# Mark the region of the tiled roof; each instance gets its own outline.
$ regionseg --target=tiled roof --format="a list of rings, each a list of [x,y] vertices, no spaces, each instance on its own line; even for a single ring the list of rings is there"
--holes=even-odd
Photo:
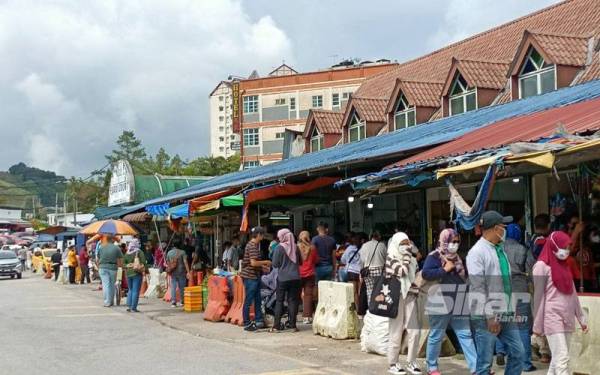
[[[458,68],[464,76],[468,83],[479,88],[500,89],[504,88],[506,81],[506,76],[509,66],[509,62],[493,62],[464,59],[457,61]]]
[[[532,38],[537,42],[553,63],[561,65],[581,66],[585,65],[588,51],[588,36],[580,36],[558,35],[535,33],[531,33]],[[597,8],[597,12],[600,12],[600,8]]]
[[[483,61],[510,61],[514,56],[516,50],[522,40],[525,30],[534,30],[538,33],[552,34],[591,35],[597,32],[600,22],[600,0],[569,0],[549,7],[448,46],[418,58],[402,63],[396,68],[367,79],[356,92],[356,96],[389,98],[393,90],[397,78],[415,81],[434,81],[441,82],[445,80],[452,62],[452,57],[462,60],[467,59]]]
[[[396,98],[398,91],[402,91],[411,105],[437,108],[440,107],[440,95],[442,88],[442,83],[436,82],[421,82],[405,80],[397,80],[396,84],[397,86],[394,91],[395,96],[390,98],[394,103],[391,104],[394,105],[397,98]],[[390,108],[388,107],[388,112]]]
[[[596,79],[600,79],[600,52],[595,52],[591,63],[589,66],[577,80],[577,83],[583,83],[592,80]]]
[[[349,103],[358,113],[361,120],[369,122],[386,122],[386,109],[388,100],[383,98],[372,98],[351,96],[351,104]]]
[[[325,134],[342,134],[342,121],[344,116],[344,112],[340,112],[325,110],[318,110],[312,109],[307,120],[311,122],[307,124],[310,125],[314,119],[314,121],[320,133]],[[309,126],[305,126],[304,137],[307,138],[310,136],[309,132],[313,130]]]

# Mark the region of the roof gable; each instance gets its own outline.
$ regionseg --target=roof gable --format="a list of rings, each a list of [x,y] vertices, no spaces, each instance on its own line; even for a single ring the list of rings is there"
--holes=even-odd
[[[407,99],[410,105],[436,108],[440,107],[440,95],[442,87],[442,84],[438,82],[421,82],[397,79],[393,90],[386,107],[386,113],[394,112],[399,96],[402,92]]]
[[[356,112],[358,116],[362,121],[380,123],[386,123],[386,108],[389,100],[382,98],[377,98],[357,97],[351,95],[350,99],[347,105],[343,120],[343,126],[345,127],[350,118],[352,113]]]
[[[308,117],[303,136],[305,138],[309,138],[311,135],[314,128],[316,127],[321,134],[342,134],[342,123],[345,113],[326,110],[319,110],[311,109]]]
[[[482,88],[499,90],[505,87],[506,83],[506,73],[509,67],[509,62],[500,62],[465,59],[461,60],[452,57],[452,63],[442,89],[442,96],[448,95],[457,72],[459,72],[466,81],[470,87]]]
[[[583,36],[564,35],[544,33],[536,33],[525,30],[520,44],[515,53],[515,56],[510,66],[509,72],[510,76],[518,74],[523,62],[526,57],[530,47],[535,48],[538,53],[548,62],[559,65],[576,66],[585,66],[588,54],[589,37]]]

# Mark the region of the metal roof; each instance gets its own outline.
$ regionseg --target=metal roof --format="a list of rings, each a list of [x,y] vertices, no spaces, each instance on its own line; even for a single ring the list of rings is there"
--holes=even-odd
[[[600,129],[600,97],[587,101],[532,114],[517,117],[497,122],[491,125],[473,131],[447,143],[422,152],[393,164],[391,167],[401,166],[417,162],[422,162],[441,157],[446,157],[460,155],[485,149],[496,148],[517,142],[528,142],[551,136],[560,128],[570,134],[581,133],[587,131]]]
[[[332,169],[349,164],[367,161],[370,159],[400,155],[405,152],[429,146],[434,146],[449,141],[474,130],[506,119],[600,97],[600,79],[579,85],[565,88],[542,95],[494,106],[485,107],[481,109],[369,138],[356,142],[341,145],[263,166],[215,177],[209,181],[154,199],[127,208],[127,213],[136,211],[150,205],[191,198],[230,188],[269,181],[306,173]]]

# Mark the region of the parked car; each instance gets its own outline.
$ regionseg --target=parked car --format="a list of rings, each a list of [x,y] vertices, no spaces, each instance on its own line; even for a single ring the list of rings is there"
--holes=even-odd
[[[17,277],[18,279],[22,279],[22,272],[21,263],[16,255],[14,251],[8,250],[0,250],[0,276],[9,276],[13,278]]]

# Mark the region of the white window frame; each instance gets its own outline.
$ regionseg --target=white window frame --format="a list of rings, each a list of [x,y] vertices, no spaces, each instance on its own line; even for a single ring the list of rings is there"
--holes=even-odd
[[[332,93],[332,107],[334,108],[338,108],[341,106],[340,95],[339,93]]]
[[[275,139],[284,139],[285,135],[285,132],[276,132],[275,135]]]
[[[398,130],[399,128],[396,120],[398,116],[403,116],[405,120],[405,124],[406,124],[404,128],[407,128],[416,125],[416,110],[414,106],[410,106],[405,96],[401,94],[398,101],[396,105],[396,110],[394,114],[394,130]],[[415,121],[414,124],[410,125],[408,124],[409,114],[413,112]],[[405,109],[401,110],[397,110],[401,103],[403,104]]]
[[[342,95],[342,100],[348,100],[350,95],[350,92],[343,92]]]
[[[260,162],[257,160],[253,160],[255,161],[247,161],[243,162],[243,169],[250,169],[255,168],[260,166]]]
[[[275,99],[275,106],[282,106],[286,105],[286,98],[279,98]]]
[[[310,108],[323,108],[323,95],[313,95],[312,98],[312,103],[311,101],[312,107]]]
[[[248,96],[244,96],[243,99],[243,113],[245,114],[249,114],[258,113],[259,102],[259,98],[258,95],[252,95]]]
[[[290,97],[289,108],[290,111],[295,111],[296,109],[296,98],[294,97]]]
[[[317,131],[319,130],[315,127],[311,136],[310,141],[310,152],[316,152],[322,150],[324,147],[324,136]],[[313,142],[317,142],[317,149],[315,150],[313,146]]]
[[[366,124],[364,121],[360,121],[360,120],[356,114],[357,113],[354,113],[352,118],[351,123],[348,129],[348,141],[351,142],[359,141],[366,138]],[[353,129],[358,129],[358,137],[356,140],[352,140],[351,137],[351,130],[355,130]],[[364,132],[364,137],[363,135]]]
[[[243,132],[243,143],[244,147],[255,147],[260,145],[260,138],[259,129],[257,128],[252,128],[248,129],[244,129]]]
[[[554,77],[554,85],[553,90],[557,90],[557,81],[556,66],[557,65],[553,64],[544,68],[543,66],[545,62],[542,55],[542,66],[538,66],[538,64],[530,57],[535,49],[531,47],[523,63],[518,77],[519,93],[519,98],[522,99],[523,97],[523,86],[522,81],[528,78],[536,76],[536,95],[540,95],[542,93],[541,76],[545,73],[553,71]],[[537,70],[528,73],[522,74],[529,59]],[[539,54],[539,50],[535,52]]]
[[[471,89],[462,85],[460,82],[459,77],[461,77],[460,72],[455,78],[450,89],[450,92],[453,92],[456,85],[460,85],[459,86],[462,92],[458,94],[448,96],[448,102],[449,112],[450,116],[456,115],[461,113],[465,113],[470,111],[478,109],[478,102],[477,91],[476,87]],[[452,104],[451,106],[452,100],[458,100],[462,99],[464,111],[459,113],[452,113]],[[474,94],[475,100],[475,108],[471,109],[472,110],[467,109],[467,97]]]

